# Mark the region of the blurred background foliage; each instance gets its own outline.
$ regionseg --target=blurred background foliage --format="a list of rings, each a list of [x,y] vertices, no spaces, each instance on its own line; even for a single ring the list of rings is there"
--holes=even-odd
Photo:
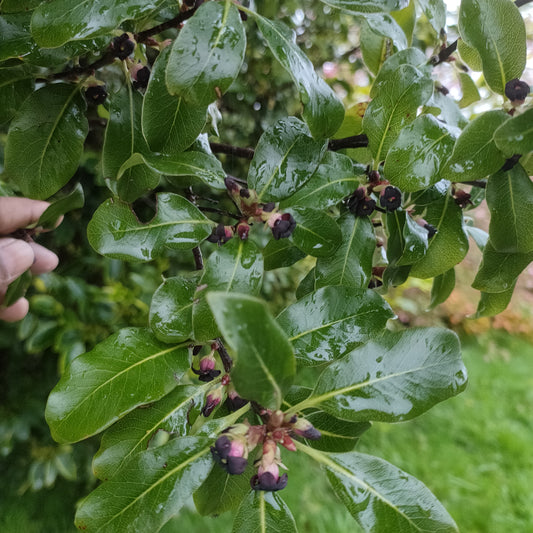
[[[103,184],[93,155],[101,146],[104,120],[95,115],[83,164],[72,180],[82,182],[87,200],[83,209],[68,214],[59,229],[40,237],[40,243],[56,251],[62,260],[56,272],[34,279],[29,293],[31,311],[20,324],[0,324],[0,531],[7,533],[71,532],[75,502],[96,483],[91,471],[91,459],[98,446],[97,437],[73,446],[60,446],[52,441],[44,417],[45,400],[68,362],[123,326],[146,326],[151,296],[164,277],[195,268],[192,254],[169,253],[168,258],[146,265],[128,264],[98,256],[88,245],[85,230],[94,210],[110,194]],[[429,312],[431,282],[413,279],[385,295],[398,315],[398,323],[409,326],[443,324],[456,330],[463,339],[470,382],[467,392],[414,421],[392,426],[378,425],[361,439],[359,450],[377,454],[425,481],[454,517],[462,531],[470,533],[533,532],[533,460],[530,452],[533,439],[533,373],[532,270],[522,275],[510,307],[498,317],[474,320],[466,318],[475,312],[472,266],[479,264],[481,254],[473,245],[467,259],[457,268],[457,286],[446,303]],[[262,15],[283,20],[296,31],[298,42],[320,72],[343,98],[349,114],[341,136],[357,134],[359,108],[351,107],[368,100],[373,77],[371,61],[365,66],[361,37],[372,38],[349,16],[332,10],[315,0],[270,0],[260,4]],[[275,61],[252,22],[246,25],[249,43],[241,75],[221,101],[207,132],[216,141],[241,146],[254,146],[264,129],[281,117],[299,113],[300,106],[292,80]],[[341,504],[335,501],[319,471],[298,468],[298,458],[286,460],[291,472],[286,497],[304,533],[355,532],[358,527]],[[475,101],[460,79],[466,68],[459,60],[440,65],[435,74],[467,114],[476,114],[476,106],[495,105],[480,75],[472,75],[483,104]],[[313,265],[306,259],[293,267],[267,272],[263,290],[275,313],[295,298],[294,289]],[[164,532],[191,531],[221,532],[230,530],[231,518],[223,516],[215,519],[199,518],[190,507],[164,528]],[[406,29],[411,23],[412,42],[430,57],[440,46],[426,19],[407,12],[394,15]],[[246,174],[248,161],[221,155],[226,172],[240,177]],[[154,199],[146,198],[135,204],[140,217],[150,218]],[[487,214],[482,205],[471,213],[488,226]],[[454,40],[454,12],[449,12],[449,41]],[[533,34],[531,10],[524,10],[529,36]],[[202,198],[223,206],[225,198]],[[523,78],[533,83],[531,67]],[[65,57],[60,57],[58,70],[64,66]],[[363,163],[365,156],[363,149],[358,155]],[[201,188],[194,191],[202,199]]]

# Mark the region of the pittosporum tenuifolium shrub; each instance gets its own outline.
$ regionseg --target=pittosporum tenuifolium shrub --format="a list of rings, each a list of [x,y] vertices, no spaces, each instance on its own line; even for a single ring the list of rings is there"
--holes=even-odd
[[[382,459],[353,451],[371,421],[394,422],[412,419],[465,389],[467,378],[455,333],[438,327],[395,331],[393,311],[384,298],[387,289],[411,278],[433,279],[432,307],[445,301],[455,286],[454,267],[467,255],[470,235],[484,255],[473,285],[481,294],[477,316],[492,316],[508,306],[517,277],[533,258],[533,186],[529,177],[533,140],[530,88],[521,78],[526,64],[526,29],[518,7],[528,2],[504,0],[462,0],[458,16],[458,40],[447,38],[445,1],[331,0],[300,2],[305,9],[290,19],[299,2],[175,1],[2,1],[0,9],[0,138],[4,144],[3,192],[56,200],[39,225],[48,226],[61,214],[83,205],[83,188],[74,177],[84,151],[99,159],[99,184],[108,186],[109,196],[95,211],[87,229],[89,242],[98,254],[121,261],[178,264],[153,293],[147,327],[125,327],[72,360],[48,398],[46,417],[54,440],[65,445],[102,433],[92,470],[102,483],[80,503],[74,522],[86,532],[157,532],[192,496],[201,515],[235,511],[235,532],[297,530],[281,494],[291,477],[282,464],[286,454],[300,453],[321,464],[336,494],[366,532],[457,531],[453,518],[422,483]],[[359,28],[358,58],[331,48],[332,60],[370,76],[371,86],[366,96],[339,77],[334,89],[319,76],[291,28],[294,22],[300,36],[313,28]],[[308,269],[291,302],[274,317],[262,291],[264,273],[299,263]],[[491,215],[488,235],[464,215],[485,198]],[[444,67],[462,84],[463,98],[457,103],[438,79]],[[490,90],[492,110],[465,114],[461,109],[480,100],[478,85]],[[9,288],[11,302],[26,289],[28,278]],[[37,232],[29,227],[16,235],[30,240]],[[471,70],[483,72],[477,83],[470,76]],[[228,142],[239,138],[253,149]]]

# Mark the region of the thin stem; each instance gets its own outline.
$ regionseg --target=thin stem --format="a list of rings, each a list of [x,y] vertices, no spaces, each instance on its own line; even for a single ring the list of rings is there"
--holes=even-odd
[[[448,46],[440,51],[438,55],[434,56],[430,59],[431,64],[435,66],[446,61],[451,55],[453,53],[457,50],[458,40],[456,40]]]
[[[335,151],[347,148],[354,148],[367,147],[369,142],[368,138],[365,134],[357,135],[339,139],[333,139],[329,141],[328,146],[328,150]]]
[[[197,206],[200,211],[207,212],[215,213],[235,219],[240,221],[243,217],[230,212],[216,208],[213,208],[205,206]]]
[[[204,268],[202,253],[200,247],[197,246],[192,249],[195,263],[195,269],[198,270],[203,270]]]
[[[210,146],[211,150],[215,153],[221,153],[237,157],[239,157],[251,160],[254,156],[254,149],[250,148],[244,148],[230,145],[226,144],[210,142]]]
[[[485,189],[486,187],[486,182],[481,180],[474,180],[470,181],[465,181],[461,182],[462,184],[469,185],[476,187]]]
[[[533,0],[516,0],[515,3],[515,4],[518,8],[523,6],[527,4],[532,2]]]
[[[216,341],[218,345],[217,352],[218,352],[224,368],[225,372],[228,373],[231,371],[233,363],[232,359],[229,355],[221,339],[217,337]]]

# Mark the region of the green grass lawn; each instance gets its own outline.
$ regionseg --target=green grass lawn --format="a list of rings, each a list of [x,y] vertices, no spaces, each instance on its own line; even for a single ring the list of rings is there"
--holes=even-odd
[[[524,341],[501,335],[496,340],[485,337],[479,342],[471,340],[464,344],[464,356],[470,377],[469,386],[463,394],[436,407],[416,420],[399,424],[377,424],[362,437],[358,450],[382,457],[423,481],[440,499],[452,515],[463,533],[531,533],[533,529],[533,347]],[[289,469],[289,485],[281,494],[293,512],[301,533],[351,533],[359,531],[355,522],[332,492],[322,472],[305,458],[284,451],[283,458]],[[75,530],[66,525],[71,521],[73,498],[65,482],[55,489],[17,497],[0,498],[0,530],[4,533],[60,533]],[[202,518],[186,507],[176,519],[165,526],[164,533],[223,533],[231,531],[232,517],[229,513],[216,518]]]

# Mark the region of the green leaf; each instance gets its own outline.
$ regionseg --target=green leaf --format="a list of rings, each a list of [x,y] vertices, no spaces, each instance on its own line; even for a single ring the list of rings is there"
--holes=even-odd
[[[408,44],[406,36],[402,28],[392,16],[388,14],[383,14],[373,14],[365,15],[364,19],[371,31],[383,37],[391,40],[395,48],[399,50],[407,48]]]
[[[163,0],[114,0],[108,1],[96,0],[52,0],[54,1],[41,3],[34,12],[31,23],[32,36],[42,48],[56,48],[69,41],[78,40],[105,34],[117,27],[123,21],[139,18],[144,14],[154,10],[161,4]]]
[[[149,319],[150,325],[156,337],[163,342],[181,342],[192,338],[192,313],[194,297],[196,291],[197,283],[197,279],[189,279],[182,277],[172,277],[166,279],[158,288],[154,294],[151,302]]]
[[[153,437],[160,431],[165,431],[175,436],[182,437],[188,435],[191,425],[189,418],[189,413],[193,407],[201,406],[207,391],[211,388],[212,384],[206,384],[202,386],[183,385],[177,387],[163,398],[156,402],[133,410],[112,426],[103,434],[99,450],[94,457],[92,465],[94,474],[100,479],[105,480],[112,479],[120,468],[137,454],[148,449]]]
[[[533,251],[533,227],[531,223],[533,219],[533,184],[530,178],[521,165],[517,164],[509,170],[498,172],[489,177],[486,190],[486,198],[491,217],[489,228],[490,241],[496,251],[508,253],[527,253]]]
[[[486,245],[483,252],[483,260],[474,280],[472,287],[486,293],[497,293],[506,292],[512,290],[520,273],[526,268],[533,259],[533,252],[525,253],[508,253],[498,252],[494,247],[490,239]]]
[[[465,42],[476,49],[482,60],[484,77],[490,88],[499,94],[504,95],[506,82],[516,78],[520,78],[526,65],[526,37],[525,24],[519,11],[515,4],[508,0],[462,0],[459,13],[459,32]]]
[[[371,276],[373,254],[376,248],[376,238],[372,224],[368,217],[355,217],[350,213],[346,213],[338,221],[342,235],[342,245],[328,257],[320,257],[317,261],[315,275],[315,287],[318,288],[329,285],[342,285],[357,288],[366,288]]]
[[[166,175],[169,182],[178,187],[183,188],[191,184],[191,177],[193,182],[198,181],[202,182],[216,189],[225,190],[224,181],[226,174],[219,160],[213,155],[197,151],[188,151],[169,155],[162,155],[158,154],[144,155],[139,153],[135,153],[127,160],[123,163],[118,172],[117,179],[119,180],[133,168],[139,165],[145,166],[155,173]]]
[[[364,63],[370,71],[371,73],[375,75],[379,73],[387,58],[391,47],[390,40],[373,31],[365,18],[360,18],[360,47]]]
[[[297,528],[293,517],[289,509],[277,492],[251,491],[247,498],[243,500],[235,517],[232,533],[278,533],[282,531],[284,533],[297,533]]]
[[[499,150],[494,141],[494,131],[510,117],[503,111],[495,110],[483,113],[468,124],[456,141],[451,157],[440,173],[449,180],[459,182],[480,179],[498,170],[505,163],[505,157]]]
[[[102,431],[124,415],[139,405],[160,399],[175,387],[180,377],[189,367],[188,350],[186,346],[169,346],[156,340],[145,328],[126,328],[111,336],[90,351],[77,357],[73,361],[49,396],[45,414],[54,439],[59,442],[76,442]]]
[[[248,180],[249,187],[257,191],[260,202],[277,201],[292,195],[310,179],[317,168],[327,148],[327,142],[313,140],[309,135],[309,131],[306,125],[294,117],[289,117],[278,121],[262,135],[258,143],[249,169]]]
[[[352,351],[341,359],[330,364],[321,375],[310,397],[287,411],[294,412],[312,407],[317,407],[339,418],[356,422],[372,420],[386,422],[397,422],[411,419],[423,413],[438,403],[459,393],[466,387],[467,373],[461,359],[459,340],[453,332],[438,328],[422,328],[387,334]]]
[[[489,236],[487,232],[479,228],[468,225],[465,225],[465,229],[469,237],[471,237],[474,241],[482,253],[487,244]]]
[[[206,106],[217,99],[217,90],[224,94],[237,76],[243,63],[246,44],[246,36],[238,10],[231,2],[205,2],[196,12],[179,33],[172,47],[166,71],[166,82],[170,93],[183,97],[186,101],[199,106]]]
[[[437,117],[438,119],[452,127],[464,128],[469,122],[462,113],[460,108],[456,102],[448,96],[446,96],[439,91],[435,91],[431,98],[427,102],[423,110],[426,113],[430,113]]]
[[[308,255],[295,246],[287,239],[281,239],[279,240],[271,239],[263,250],[264,265],[265,271],[273,270],[279,268],[290,266]]]
[[[467,73],[463,72],[459,72],[459,79],[461,86],[462,97],[459,103],[459,107],[463,108],[467,107],[473,103],[479,101],[481,98],[477,87],[475,83],[471,77]]]
[[[292,77],[297,87],[304,107],[303,116],[313,136],[318,139],[330,137],[339,129],[344,117],[344,107],[332,88],[322,79],[317,75],[311,62],[295,43],[295,33],[280,21],[273,21],[254,13],[253,15],[259,28],[274,56]]]
[[[118,193],[122,199],[129,202],[133,201],[148,191],[156,187],[160,179],[159,174],[142,164],[140,160],[129,161],[135,153],[150,154],[149,148],[143,135],[141,126],[142,96],[138,91],[133,91],[131,84],[127,82],[119,91],[110,97],[110,116],[106,130],[102,154],[102,169],[104,178],[110,181],[110,188]]]
[[[441,178],[440,171],[452,153],[456,138],[461,132],[455,128],[451,128],[440,122],[431,115],[421,115],[411,124],[402,129],[401,134],[391,146],[385,161],[384,172],[384,177],[394,185],[406,192],[414,192],[428,187],[438,182]]]
[[[315,278],[316,272],[314,266],[306,275],[300,283],[297,288],[295,296],[299,300],[311,293],[315,290]]]
[[[264,302],[255,298],[242,294],[218,293],[208,293],[207,299],[217,323],[224,337],[234,354],[234,366],[231,373],[232,382],[241,397],[256,401],[264,407],[274,409],[279,408],[284,395],[292,383],[295,372],[295,360],[292,348],[284,332],[270,314]]]
[[[191,495],[206,479],[212,466],[212,459],[209,447],[210,439],[194,437],[187,437],[173,440],[162,446],[144,451],[133,458],[118,471],[115,477],[99,486],[82,501],[76,513],[75,524],[80,530],[95,531],[102,533],[115,533],[119,531],[157,531],[188,502]]]
[[[420,260],[426,255],[428,247],[428,234],[427,230],[417,224],[408,213],[400,209],[398,209],[386,215],[386,224],[388,236],[387,249],[387,258],[389,262],[389,266],[402,266],[411,265]]]
[[[444,302],[449,297],[455,286],[456,278],[454,269],[453,268],[434,278],[431,293],[431,301],[428,310],[432,309]]]
[[[27,11],[31,11],[40,4],[43,0],[1,0],[0,5],[3,13],[14,13]]]
[[[489,317],[494,316],[504,311],[509,304],[512,297],[515,285],[514,284],[511,288],[503,292],[493,293],[482,292],[476,313],[473,318]]]
[[[405,64],[411,65],[425,74],[430,75],[432,68],[428,63],[427,57],[425,55],[419,48],[408,48],[407,49],[399,51],[387,58],[375,79],[370,92],[371,98],[375,98],[378,93],[379,95],[379,88],[382,82],[396,71],[399,66]]]
[[[29,29],[31,13],[2,14],[0,13],[0,62],[10,58],[16,58],[28,54],[32,49],[35,43],[33,43]]]
[[[431,78],[409,64],[402,64],[379,84],[377,95],[370,103],[363,119],[363,128],[369,139],[369,146],[375,158],[376,163],[384,159],[391,145],[395,141],[403,127],[412,122],[416,117],[417,108],[427,102],[433,91],[433,83]]]
[[[516,154],[524,154],[533,151],[533,107],[527,110],[522,114],[517,116],[505,122],[497,128],[494,134],[494,140],[498,148],[504,153],[506,157],[510,157]]]
[[[399,10],[407,6],[410,0],[320,0],[331,7],[339,9],[349,13],[356,14],[373,13],[385,11],[394,11]]]
[[[418,0],[418,3],[422,9],[431,25],[438,34],[444,29],[446,28],[446,13],[447,11],[445,2],[442,0]]]
[[[304,416],[321,434],[320,439],[307,441],[307,444],[314,449],[332,452],[345,452],[353,450],[359,440],[360,436],[372,426],[369,422],[350,422],[336,418],[323,411],[316,411]]]
[[[387,320],[394,315],[388,303],[379,295],[373,291],[340,286],[329,286],[317,290],[286,308],[278,315],[277,322],[286,333],[294,349],[298,362],[307,365],[315,365],[333,361],[362,343],[379,336],[384,330]]]
[[[6,291],[1,303],[0,308],[4,308],[8,307],[12,305],[18,300],[23,297],[30,286],[32,281],[32,273],[28,270],[21,275],[16,279],[9,284]]]
[[[27,97],[33,92],[34,86],[33,77],[27,68],[23,67],[6,68],[0,69],[0,126],[13,118],[20,107]]]
[[[240,505],[243,500],[250,492],[250,478],[255,474],[253,464],[249,464],[247,469],[240,475],[233,475],[229,474],[219,465],[215,464],[209,475],[205,481],[193,496],[196,509],[201,516],[215,516],[231,510],[236,510]]]
[[[206,122],[207,106],[195,106],[187,103],[183,97],[169,94],[166,84],[165,73],[171,48],[167,47],[161,53],[154,64],[144,98],[142,110],[142,129],[147,142],[152,151],[167,154],[175,154],[181,152],[189,147],[202,131]]]
[[[51,229],[55,226],[60,216],[65,214],[73,210],[83,207],[85,200],[82,186],[78,182],[73,190],[54,199],[47,209],[43,213],[37,222],[35,226]]]
[[[54,84],[46,86],[31,94],[22,105],[10,126],[5,149],[5,173],[9,180],[15,182],[25,195],[33,198],[44,199],[58,191],[74,175],[83,151],[84,140],[88,132],[88,124],[85,114],[86,104],[79,92],[79,87],[75,85]]]
[[[310,450],[300,446],[299,448],[323,465],[334,491],[360,525],[364,531],[379,532],[417,533],[422,532],[458,533],[457,525],[442,505],[422,482],[380,458],[356,452],[337,454],[327,454]]]
[[[160,193],[157,197],[157,213],[149,223],[142,223],[138,220],[128,204],[119,200],[108,199],[96,211],[87,228],[89,243],[99,253],[106,256],[127,261],[149,261],[161,255],[166,248],[182,250],[192,249],[209,236],[215,223],[208,219],[192,204],[182,197],[171,193]]]
[[[429,239],[427,252],[423,258],[414,264],[411,270],[411,276],[425,279],[437,276],[452,268],[464,258],[468,250],[468,238],[464,229],[462,210],[455,202],[452,196],[448,194],[439,200],[429,204],[423,218],[437,229],[437,234]]]
[[[254,296],[259,294],[262,286],[264,268],[263,263],[263,257],[256,245],[251,241],[242,241],[236,237],[215,250],[209,257],[204,266],[204,271],[194,297],[193,312],[193,323],[194,339],[198,342],[204,342],[221,336],[206,300],[206,295],[212,291],[216,291],[228,293],[233,292],[245,293]]]
[[[323,211],[316,209],[301,207],[295,207],[288,210],[293,216],[297,224],[290,238],[291,242],[307,254],[316,257],[326,257],[333,253],[339,246],[342,239],[342,235],[339,227],[335,220]]]
[[[462,39],[458,39],[458,43],[457,50],[461,58],[468,66],[472,70],[476,72],[481,72],[483,69],[483,63],[481,57],[476,49],[468,44]]]
[[[363,178],[364,170],[356,166],[348,156],[335,152],[327,151],[313,175],[296,193],[280,202],[280,209],[292,206],[300,206],[326,209],[338,204],[344,198],[353,192],[358,186]]]

